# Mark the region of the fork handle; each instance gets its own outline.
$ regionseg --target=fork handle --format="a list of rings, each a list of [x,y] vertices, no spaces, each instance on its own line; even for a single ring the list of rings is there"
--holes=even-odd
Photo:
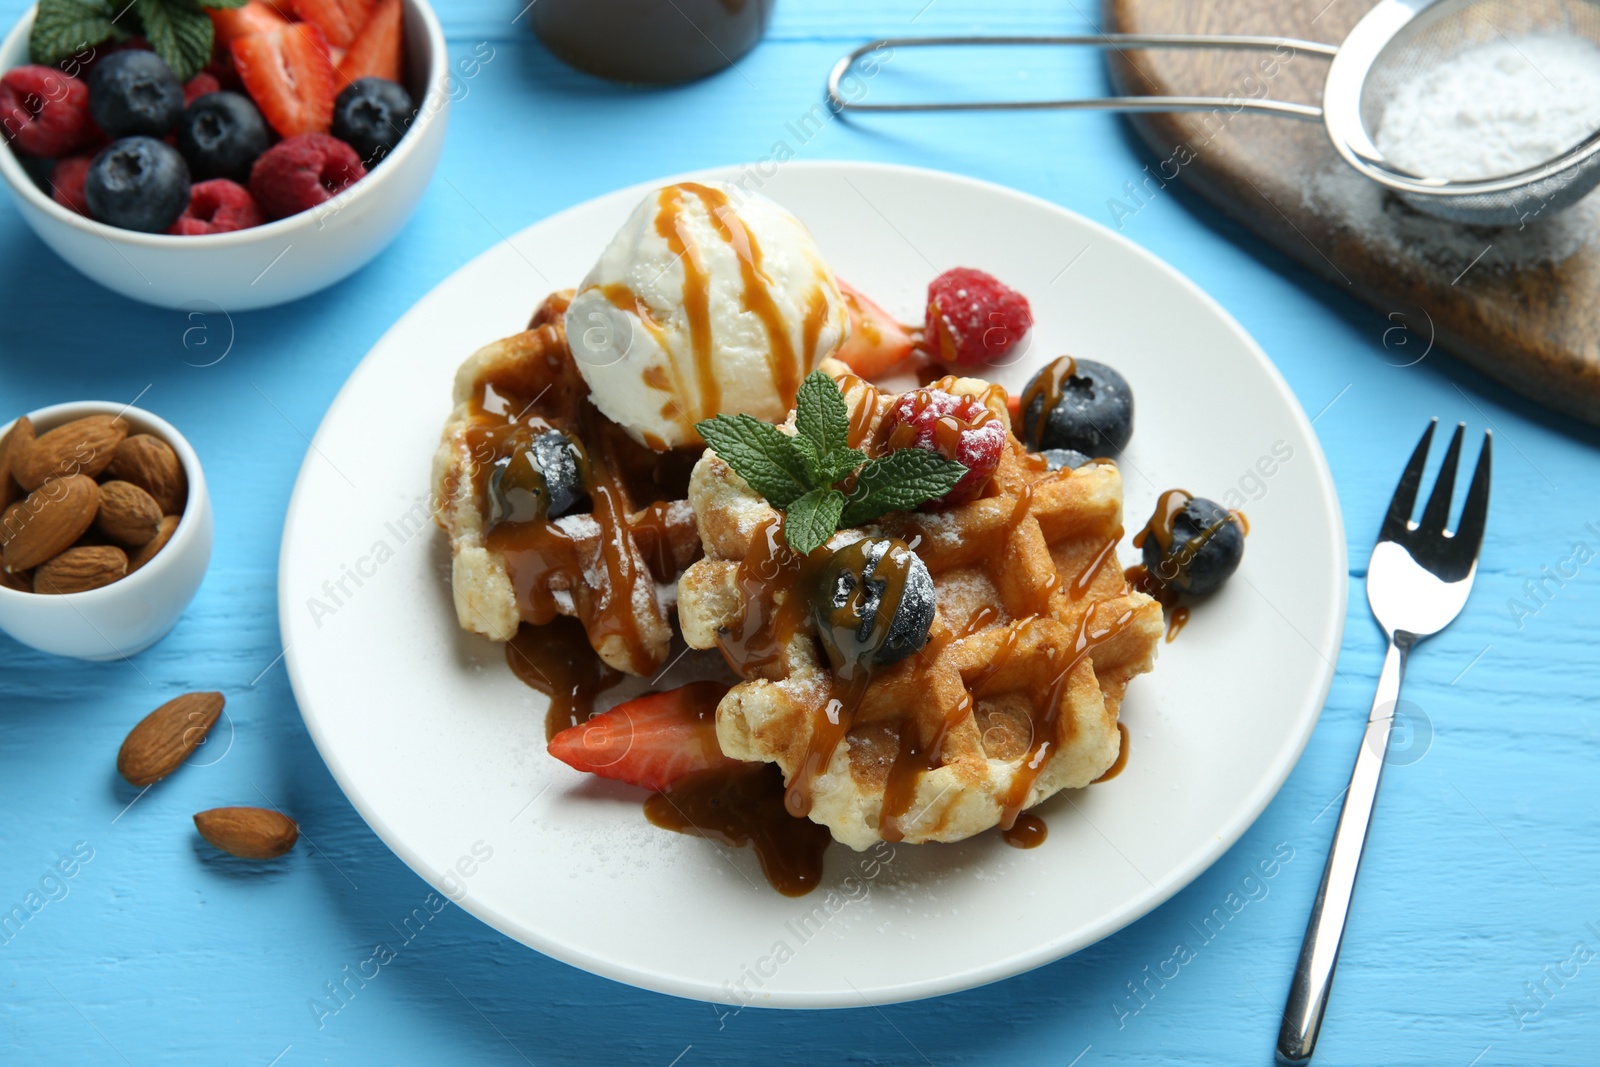
[[[1308,1063],[1312,1059],[1329,994],[1381,775],[1408,652],[1415,638],[1402,631],[1391,638],[1362,743],[1354,767],[1288,995],[1277,1045],[1277,1063],[1294,1067]]]

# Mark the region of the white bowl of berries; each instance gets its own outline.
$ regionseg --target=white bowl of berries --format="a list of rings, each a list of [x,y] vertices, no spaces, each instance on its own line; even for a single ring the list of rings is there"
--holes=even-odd
[[[361,268],[388,244],[418,205],[442,152],[449,103],[448,60],[439,21],[424,0],[190,0],[143,0],[135,6],[105,2],[103,19],[85,16],[96,0],[41,0],[0,43],[0,170],[24,219],[46,245],[91,279],[129,298],[173,309],[208,304],[233,312],[280,304],[325,288]]]

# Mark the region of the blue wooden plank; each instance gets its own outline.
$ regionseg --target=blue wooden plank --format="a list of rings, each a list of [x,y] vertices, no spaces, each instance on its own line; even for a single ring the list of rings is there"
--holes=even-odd
[[[1256,336],[1313,415],[1338,483],[1351,543],[1351,609],[1338,680],[1305,757],[1266,814],[1214,868],[1147,918],[1070,959],[991,987],[925,1003],[827,1013],[719,1012],[597,979],[513,944],[451,906],[431,915],[427,889],[364,827],[306,738],[278,658],[274,571],[283,513],[309,436],[345,376],[388,325],[436,282],[501,236],[598,192],[674,170],[765,157],[818,98],[821,75],[848,41],[892,33],[1068,31],[1088,24],[1073,5],[960,1],[781,4],[772,37],[734,71],[689,87],[653,92],[608,87],[556,64],[512,17],[521,4],[463,0],[444,12],[457,60],[488,40],[496,54],[454,110],[446,159],[417,216],[382,260],[330,291],[284,309],[234,315],[228,357],[206,369],[185,363],[183,316],[109,297],[54,260],[9,207],[0,208],[0,415],[89,394],[140,401],[183,427],[207,463],[219,525],[215,561],[195,605],[169,639],[125,664],[65,665],[0,638],[0,905],[45,901],[0,948],[0,1048],[7,1063],[609,1063],[1112,1064],[1269,1062],[1279,1006],[1377,670],[1382,645],[1366,613],[1360,577],[1397,465],[1430,415],[1499,431],[1495,505],[1478,587],[1468,614],[1416,656],[1406,692],[1431,735],[1417,760],[1390,768],[1319,1064],[1593,1064],[1600,1034],[1600,963],[1577,961],[1576,944],[1600,951],[1599,667],[1591,635],[1598,561],[1532,599],[1526,590],[1585,543],[1600,549],[1594,433],[1540,412],[1438,354],[1405,368],[1388,319],[1315,280],[1172,186],[1125,223],[1124,232],[1194,277]],[[1145,164],[1114,118],[1018,115],[830,122],[797,155],[917,163],[1001,181],[1111,223],[1106,204]],[[130,722],[175,691],[225,690],[234,743],[142,797],[116,779],[111,758]],[[1099,83],[1090,60],[974,54],[962,67],[898,56],[869,93],[1075,91]],[[187,815],[214,804],[268,802],[293,810],[308,839],[277,872],[247,876],[192,844]],[[1169,978],[1174,948],[1274,849],[1293,851],[1275,878]],[[325,998],[384,941],[399,944],[394,959],[337,1003]],[[0,0],[0,23],[20,13],[19,0]],[[420,907],[429,920],[395,932]]]

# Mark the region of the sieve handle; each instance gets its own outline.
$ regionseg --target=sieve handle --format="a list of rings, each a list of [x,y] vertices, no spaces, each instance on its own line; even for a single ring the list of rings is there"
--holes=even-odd
[[[1230,97],[1178,96],[1131,96],[1022,101],[968,101],[870,104],[847,101],[840,92],[840,83],[861,57],[883,48],[986,45],[1001,46],[1063,45],[1108,48],[1121,52],[1124,47],[1147,48],[1210,48],[1252,50],[1276,50],[1284,48],[1329,59],[1338,53],[1337,46],[1290,38],[1240,35],[1139,34],[1098,34],[1058,36],[967,36],[884,38],[861,45],[837,61],[827,80],[828,101],[834,111],[881,112],[1020,110],[1089,110],[1155,113],[1209,111],[1224,108],[1316,121],[1322,119],[1321,107],[1291,102]]]

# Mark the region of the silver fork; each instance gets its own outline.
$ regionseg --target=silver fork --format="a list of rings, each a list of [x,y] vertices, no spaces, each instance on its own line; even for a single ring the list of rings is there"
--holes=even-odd
[[[1453,533],[1445,532],[1465,427],[1458,425],[1419,523],[1410,521],[1437,420],[1433,420],[1412,455],[1392,499],[1369,563],[1366,585],[1370,607],[1390,641],[1363,740],[1354,768],[1288,995],[1277,1045],[1277,1062],[1294,1067],[1310,1062],[1321,1026],[1380,779],[1407,657],[1417,642],[1442,630],[1461,612],[1472,586],[1488,508],[1492,435],[1487,432],[1458,525]]]

